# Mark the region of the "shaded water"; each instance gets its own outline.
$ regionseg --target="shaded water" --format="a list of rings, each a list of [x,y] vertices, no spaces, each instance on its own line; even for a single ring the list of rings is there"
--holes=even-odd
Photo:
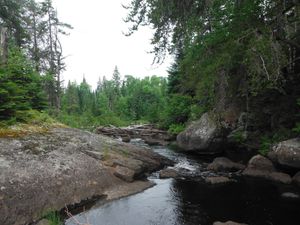
[[[250,225],[300,225],[300,205],[299,201],[280,198],[280,192],[289,191],[289,186],[279,186],[266,182],[255,180],[239,178],[239,182],[220,186],[211,186],[206,184],[195,177],[205,175],[204,162],[198,158],[191,157],[180,153],[176,153],[164,147],[155,147],[153,150],[172,159],[175,159],[177,163],[175,167],[188,170],[191,176],[184,179],[169,179],[163,180],[155,178],[155,173],[150,179],[154,181],[157,185],[141,193],[108,203],[99,207],[94,208],[75,217],[81,222],[86,222],[88,217],[88,222],[92,225],[199,225],[210,225],[215,221],[227,221],[229,220],[246,223]],[[73,225],[72,220],[68,220],[65,225]]]

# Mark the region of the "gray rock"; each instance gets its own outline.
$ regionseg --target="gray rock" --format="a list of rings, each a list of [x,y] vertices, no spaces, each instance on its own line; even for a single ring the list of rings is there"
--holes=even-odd
[[[123,136],[122,139],[123,142],[129,143],[131,139],[129,135],[125,135],[127,136]]]
[[[255,155],[257,156],[252,157],[248,163],[247,168],[243,171],[243,175],[247,176],[263,178],[269,180],[285,184],[290,184],[292,180],[290,176],[287,174],[279,172],[276,171],[274,167],[272,162],[268,159],[260,155]]]
[[[252,169],[266,171],[272,172],[270,171],[275,171],[275,169],[272,162],[268,159],[266,157],[259,155],[255,155],[257,156],[252,157],[248,163],[247,169]]]
[[[281,197],[283,198],[290,199],[299,199],[300,197],[298,194],[293,193],[289,192],[284,192],[286,193],[282,193]]]
[[[287,174],[280,172],[273,172],[271,173],[270,173],[268,178],[273,181],[285,184],[290,184],[292,183],[292,179],[289,174]]]
[[[126,179],[130,180],[131,174],[149,173],[170,164],[170,161],[148,149],[141,148],[106,137],[88,132],[69,128],[56,128],[42,134],[33,134],[15,139],[11,138],[0,138],[0,225],[19,225],[28,224],[39,219],[38,217],[49,210],[60,210],[66,205],[74,204],[93,197],[107,195],[108,190],[117,190],[123,195],[127,195],[121,189],[137,183],[139,184],[133,187],[136,191],[140,186],[142,191],[146,187],[145,182],[136,181],[132,183],[125,182],[112,174],[118,162],[123,168],[119,174],[124,173],[127,177]],[[31,151],[34,149],[43,149],[43,151]]]
[[[36,225],[51,225],[49,221],[47,219],[43,219],[39,221]]]
[[[168,168],[163,170],[162,169],[159,173],[159,177],[162,179],[169,178],[177,178],[179,176],[177,171],[173,169]]]
[[[235,182],[235,180],[231,179],[230,179],[227,177],[221,176],[217,176],[219,177],[207,177],[205,180],[206,183],[213,185],[225,184]]]
[[[278,143],[277,145],[273,146],[272,150],[268,155],[269,158],[273,161],[281,165],[290,167],[298,169],[300,169],[300,138],[294,138],[296,139],[292,139]]]
[[[233,162],[229,159],[225,157],[217,157],[219,158],[215,158],[213,162],[209,164],[207,168],[210,170],[212,170],[218,172],[224,172],[222,171],[229,172],[233,172],[245,169],[245,166],[242,164]]]
[[[217,153],[221,151],[222,144],[224,143],[223,133],[221,127],[215,120],[212,115],[206,113],[202,115],[201,119],[195,122],[177,136],[177,143],[180,148],[186,151],[196,151],[203,154],[212,154]]]
[[[214,222],[213,225],[246,225],[248,224],[234,222],[232,221],[228,221],[226,222]]]
[[[293,183],[294,183],[299,186],[300,186],[300,171],[298,172],[294,175],[292,179]]]
[[[128,182],[132,182],[134,179],[134,175],[135,175],[134,171],[128,168],[120,166],[117,166],[114,172],[114,175],[119,178],[120,178],[125,181]]]

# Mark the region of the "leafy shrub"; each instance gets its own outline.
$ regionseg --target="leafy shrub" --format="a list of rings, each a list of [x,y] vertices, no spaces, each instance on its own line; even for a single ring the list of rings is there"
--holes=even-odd
[[[168,132],[171,134],[176,135],[183,131],[185,128],[186,127],[182,124],[171,124],[169,127]]]
[[[168,101],[165,112],[164,113],[164,117],[163,126],[167,128],[168,128],[173,124],[183,124],[188,121],[190,114],[191,110],[190,106],[193,99],[189,96],[174,94],[168,100]]]
[[[258,151],[261,155],[266,156],[268,154],[273,143],[273,140],[270,138],[266,136],[263,136],[261,139],[260,147]]]

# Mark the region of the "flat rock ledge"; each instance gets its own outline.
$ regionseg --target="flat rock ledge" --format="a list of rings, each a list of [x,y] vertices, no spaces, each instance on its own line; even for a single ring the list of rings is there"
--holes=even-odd
[[[148,149],[141,148],[92,133],[70,128],[56,128],[44,134],[33,134],[16,139],[0,138],[0,225],[21,225],[36,221],[47,212],[62,209],[66,205],[70,205],[99,196],[106,196],[107,201],[133,194],[153,186],[152,182],[137,180],[136,179],[167,165],[172,165],[170,161]]]

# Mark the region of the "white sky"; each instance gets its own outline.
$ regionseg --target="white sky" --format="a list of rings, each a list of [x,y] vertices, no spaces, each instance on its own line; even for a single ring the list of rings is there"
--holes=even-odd
[[[151,65],[153,60],[154,55],[147,53],[153,48],[150,44],[150,39],[153,31],[148,28],[143,28],[129,37],[124,36],[122,32],[127,32],[128,25],[122,20],[128,14],[121,4],[128,4],[132,0],[113,0],[109,1],[93,0],[53,0],[54,5],[58,11],[58,16],[62,22],[70,23],[74,28],[70,32],[70,36],[62,37],[63,53],[67,57],[65,61],[67,68],[62,74],[66,84],[68,80],[81,82],[84,75],[88,83],[95,87],[99,77],[105,76],[110,80],[115,66],[117,66],[122,77],[125,75],[132,75],[136,77],[142,77],[154,75],[163,76],[168,76],[166,71],[170,64],[171,59],[167,59],[163,65]]]

